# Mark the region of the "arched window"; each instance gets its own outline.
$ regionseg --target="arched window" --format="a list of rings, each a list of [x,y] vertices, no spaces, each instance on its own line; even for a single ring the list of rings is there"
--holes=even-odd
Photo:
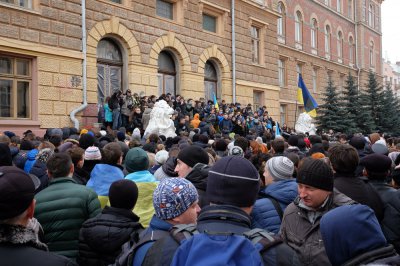
[[[281,14],[282,17],[280,18],[278,18],[277,25],[277,32],[278,36],[280,36],[284,37],[285,35],[285,18],[286,20],[285,12],[285,8],[282,2],[279,2],[277,8],[278,13]]]
[[[368,24],[370,27],[374,27],[374,11],[373,6],[374,5],[370,4],[368,10]]]
[[[313,48],[317,48],[318,32],[318,26],[317,21],[314,17],[311,22],[311,47]]]
[[[98,91],[98,104],[102,105],[107,97],[112,95],[115,90],[122,89],[122,76],[123,60],[121,51],[119,47],[113,39],[105,38],[100,40],[97,47],[97,69]]]
[[[374,42],[372,41],[370,42],[369,55],[370,67],[374,67],[375,66],[374,61]]]
[[[343,56],[343,35],[341,31],[339,31],[337,37],[337,48],[338,58],[340,58],[340,60]]]
[[[329,25],[326,25],[325,28],[325,52],[326,54],[330,54],[331,46],[331,30]]]
[[[206,100],[214,100],[214,94],[217,99],[218,97],[218,77],[216,69],[214,64],[212,61],[208,60],[205,65],[204,74],[204,84],[205,96]]]
[[[295,41],[298,43],[302,43],[302,15],[300,11],[297,11],[295,15]]]
[[[160,95],[164,93],[166,94],[171,92],[172,96],[176,94],[176,69],[174,57],[172,53],[168,51],[165,50],[160,52],[158,60],[158,87],[159,93]]]
[[[353,64],[354,62],[354,41],[352,36],[350,36],[349,39],[349,62]]]

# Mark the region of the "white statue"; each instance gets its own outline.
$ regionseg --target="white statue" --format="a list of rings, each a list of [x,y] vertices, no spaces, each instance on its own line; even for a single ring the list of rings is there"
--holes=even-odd
[[[297,133],[307,133],[307,132],[311,135],[315,135],[316,133],[316,128],[314,124],[312,122],[312,117],[308,114],[305,112],[304,112],[300,114],[297,120],[295,125],[295,129]]]
[[[171,119],[171,116],[175,111],[168,105],[166,101],[160,100],[154,104],[154,106],[150,114],[150,118],[149,123],[144,134],[144,138],[147,138],[150,134],[155,133],[159,135],[163,135],[167,138],[176,136],[175,130],[174,123]]]

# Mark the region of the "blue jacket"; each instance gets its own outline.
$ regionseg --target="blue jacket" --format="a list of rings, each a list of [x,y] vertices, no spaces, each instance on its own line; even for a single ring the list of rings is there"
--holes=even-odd
[[[252,228],[260,228],[274,233],[278,233],[281,225],[281,220],[271,200],[267,198],[262,198],[257,200],[255,204],[251,214],[252,220]],[[297,184],[295,179],[288,180],[284,180],[275,182],[269,185],[262,190],[260,194],[264,194],[269,195],[276,199],[279,202],[283,212],[290,203],[295,199],[298,194]]]
[[[172,227],[173,225],[165,221],[158,218],[154,215],[153,216],[148,227],[141,236],[142,238],[149,234],[157,230],[165,231],[169,231]],[[142,265],[144,259],[147,253],[150,248],[154,243],[155,242],[149,242],[140,247],[136,252],[134,257],[133,264],[134,266],[138,266]]]
[[[99,196],[108,196],[110,186],[113,182],[124,178],[123,171],[119,167],[107,164],[97,164],[93,169],[91,173],[90,178],[87,183],[86,186],[93,189]]]

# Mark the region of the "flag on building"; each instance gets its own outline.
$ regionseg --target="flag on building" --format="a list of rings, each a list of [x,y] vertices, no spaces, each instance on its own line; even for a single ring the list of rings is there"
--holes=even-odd
[[[299,74],[298,85],[298,90],[297,99],[298,103],[303,104],[306,112],[312,117],[316,117],[316,109],[318,105],[315,100],[310,93],[306,86],[304,82],[301,74]]]
[[[216,110],[219,110],[219,107],[217,99],[215,93],[213,93],[214,102],[214,106]]]

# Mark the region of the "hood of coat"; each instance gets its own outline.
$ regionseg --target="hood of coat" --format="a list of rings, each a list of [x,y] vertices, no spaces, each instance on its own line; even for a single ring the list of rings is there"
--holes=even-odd
[[[386,246],[387,242],[383,234],[378,221],[372,209],[364,205],[358,204],[348,205],[338,207],[330,211],[323,216],[320,223],[320,229],[326,251],[332,265],[342,265],[347,261],[361,254]]]
[[[269,185],[262,190],[262,192],[273,197],[280,202],[285,204],[286,205],[290,204],[297,197],[298,193],[298,188],[297,183],[295,179],[291,179],[287,180],[283,180],[275,182]]]

